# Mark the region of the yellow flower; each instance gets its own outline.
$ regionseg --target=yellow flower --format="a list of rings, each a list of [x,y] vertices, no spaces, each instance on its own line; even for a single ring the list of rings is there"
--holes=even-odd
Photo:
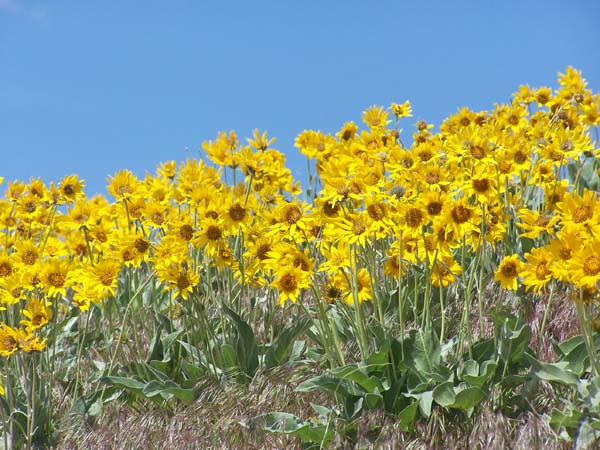
[[[189,269],[186,264],[172,264],[167,266],[161,266],[156,268],[156,276],[161,282],[166,283],[169,290],[175,292],[176,296],[186,301],[192,292],[195,286],[199,285],[200,278],[199,274]]]
[[[214,256],[218,253],[219,249],[227,246],[227,238],[229,234],[228,230],[225,228],[223,220],[210,217],[201,220],[200,228],[192,240],[193,246],[198,249],[204,248],[208,255]]]
[[[18,350],[19,346],[19,334],[17,330],[3,323],[0,326],[0,356],[7,357],[14,353]]]
[[[575,192],[565,195],[562,201],[556,204],[561,216],[561,223],[565,229],[580,232],[589,231],[594,235],[600,234],[600,205],[597,194],[590,190],[585,190],[582,196]]]
[[[388,118],[388,114],[383,107],[379,106],[371,106],[365,110],[362,114],[362,118],[364,122],[368,127],[372,129],[381,128],[385,127],[389,122]]]
[[[467,200],[463,196],[463,198],[456,200],[450,205],[444,218],[444,221],[453,232],[456,238],[460,239],[464,236],[469,237],[473,232],[478,233],[480,230],[481,214],[478,209],[473,207],[468,204]]]
[[[247,140],[250,146],[258,150],[266,150],[271,144],[275,142],[276,138],[268,138],[266,131],[261,134],[258,129],[254,129],[252,139],[248,138]]]
[[[120,261],[109,258],[104,258],[93,266],[84,266],[83,275],[80,279],[83,283],[97,289],[102,297],[111,297],[115,295],[117,290],[118,275],[121,269]]]
[[[10,276],[0,279],[0,305],[13,305],[26,298],[27,294],[24,279],[25,272],[21,270],[17,272],[13,272]]]
[[[81,198],[85,196],[83,191],[84,185],[84,181],[79,179],[78,175],[73,175],[65,176],[59,183],[58,188],[63,198],[67,202],[74,202]]]
[[[235,154],[239,141],[234,131],[230,131],[229,133],[222,132],[218,133],[217,139],[214,141],[208,141],[203,143],[202,146],[209,159],[215,164],[222,166],[226,166],[233,167],[237,166],[237,162],[235,160]]]
[[[412,117],[412,110],[410,100],[409,102],[408,100],[401,104],[393,103],[392,102],[391,107],[392,111],[397,118],[408,117]]]
[[[358,128],[354,122],[351,121],[344,124],[340,130],[336,135],[341,141],[349,141],[353,139],[356,135]]]
[[[38,299],[32,297],[27,303],[26,308],[22,310],[22,314],[27,318],[20,322],[26,329],[28,333],[29,333],[46,325],[52,317],[52,311],[50,307],[52,303],[42,298]]]
[[[74,287],[73,304],[77,306],[81,312],[89,311],[90,305],[100,303],[102,300],[102,294],[97,285],[81,284],[76,284]]]
[[[344,277],[339,271],[338,273],[328,276],[326,282],[322,285],[321,290],[321,295],[324,300],[330,303],[343,299],[347,294],[347,284]]]
[[[542,291],[552,279],[552,266],[554,261],[551,252],[546,248],[535,248],[525,255],[526,262],[521,273],[523,285],[528,289],[532,289],[536,294]]]
[[[275,280],[270,285],[279,291],[279,304],[282,305],[288,300],[294,303],[296,302],[302,290],[310,287],[310,273],[302,270],[298,267],[290,266],[283,266],[277,271]]]
[[[357,272],[355,278],[358,302],[361,303],[372,299],[371,278],[368,272],[365,268],[360,268]],[[352,292],[351,279],[350,275],[348,274],[347,279],[345,276],[346,284],[344,302],[350,305],[354,305],[354,300]]]
[[[49,297],[60,296],[65,296],[67,287],[68,287],[70,282],[69,265],[70,267],[69,261],[64,259],[53,258],[43,263],[40,269],[40,281],[44,290],[48,295]]]
[[[110,194],[118,200],[130,198],[129,197],[136,193],[138,185],[138,179],[130,170],[121,170],[108,179],[108,184],[107,189]]]
[[[506,256],[501,262],[497,270],[496,270],[494,279],[500,282],[501,287],[510,290],[516,290],[518,287],[518,278],[523,267],[523,263],[518,259],[518,255],[514,255]]]
[[[47,339],[42,340],[29,332],[25,332],[25,330],[20,329],[18,330],[19,340],[19,345],[20,349],[27,353],[36,352],[40,352],[46,348],[46,343]]]
[[[169,160],[157,166],[157,171],[158,175],[165,178],[169,180],[173,180],[177,173],[177,163],[173,160]]]
[[[369,219],[367,211],[360,211],[362,212],[350,214],[345,218],[340,221],[338,229],[334,231],[336,238],[348,245],[356,244],[361,247],[365,247],[368,238],[372,237],[369,231]]]
[[[555,228],[560,220],[559,216],[553,215],[550,213],[542,213],[538,211],[533,211],[526,208],[522,208],[517,211],[518,216],[523,222],[517,222],[517,227],[527,231],[519,235],[522,237],[527,237],[533,239],[542,235],[542,234],[551,235],[555,232]]]
[[[445,287],[457,281],[457,276],[462,273],[462,268],[451,254],[438,254],[430,266],[431,280],[433,286],[438,287],[442,286]]]
[[[10,276],[16,269],[16,263],[15,259],[11,254],[10,256],[2,253],[0,255],[0,278],[4,278]]]
[[[581,243],[583,244],[574,252],[573,256],[567,264],[571,278],[577,287],[593,289],[597,288],[600,280],[600,238],[596,237]]]

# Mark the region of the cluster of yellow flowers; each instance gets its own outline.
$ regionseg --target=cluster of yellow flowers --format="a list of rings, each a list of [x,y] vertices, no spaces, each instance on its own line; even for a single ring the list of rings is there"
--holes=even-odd
[[[154,271],[157,281],[176,299],[187,300],[208,270],[231,272],[239,282],[260,289],[276,289],[280,303],[295,302],[309,290],[329,301],[366,301],[372,299],[380,277],[402,277],[413,266],[426,267],[434,287],[448,287],[465,270],[457,259],[457,249],[498,248],[515,225],[539,246],[524,254],[504,257],[495,274],[502,287],[516,289],[518,282],[538,293],[553,279],[590,290],[597,288],[600,277],[600,208],[596,191],[577,192],[562,174],[568,164],[592,164],[598,154],[590,135],[590,128],[600,124],[600,97],[589,90],[579,72],[569,67],[559,78],[560,89],[522,87],[510,103],[479,114],[465,108],[446,120],[435,135],[430,124],[418,120],[410,149],[403,144],[398,127],[399,119],[412,115],[410,103],[368,108],[363,114],[364,130],[349,121],[335,135],[305,130],[295,140],[301,153],[314,160],[322,188],[314,200],[302,201],[300,185],[293,180],[282,153],[271,147],[275,140],[257,130],[244,146],[234,132],[222,133],[202,146],[213,165],[197,160],[164,163],[142,180],[125,169],[108,179],[108,191],[115,201],[100,196],[86,198],[83,181],[75,174],[48,186],[38,179],[10,182],[0,206],[0,303],[4,310],[0,327],[0,355],[7,357],[19,349],[28,352],[45,348],[38,330],[73,306],[84,311],[116,295],[122,267],[147,267]],[[380,268],[366,254],[379,255]]]

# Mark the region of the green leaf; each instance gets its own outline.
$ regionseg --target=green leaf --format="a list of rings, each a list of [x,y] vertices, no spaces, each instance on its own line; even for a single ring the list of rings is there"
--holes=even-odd
[[[438,370],[441,360],[441,349],[439,340],[432,327],[429,326],[423,330],[419,329],[411,330],[408,337],[404,341],[405,364],[416,374],[423,379],[427,379]]]
[[[402,431],[408,432],[413,430],[416,419],[418,416],[419,402],[415,401],[401,411],[398,415],[399,424]]]
[[[170,395],[183,402],[188,403],[192,403],[198,398],[199,394],[195,389],[191,388],[184,388],[174,384],[169,386],[164,386],[160,391],[160,395],[164,398]]]
[[[159,323],[159,325],[152,340],[151,349],[148,357],[145,361],[149,362],[153,360],[163,360],[163,347],[161,337],[163,327]]]
[[[415,393],[407,394],[407,396],[417,399],[419,405],[419,409],[422,415],[427,418],[431,415],[432,406],[433,398],[433,393],[430,389],[430,391],[426,391],[421,393]]]
[[[448,381],[441,384],[435,387],[432,392],[432,397],[435,402],[444,407],[448,407],[454,404],[456,396],[454,389],[453,383]]]
[[[106,384],[128,390],[128,391],[139,394],[143,393],[143,391],[145,384],[134,379],[126,377],[112,376],[101,377],[100,381]]]
[[[456,395],[454,403],[451,407],[461,409],[466,411],[476,406],[488,396],[483,390],[478,387],[469,387],[465,389],[460,391]]]
[[[227,343],[221,346],[222,359],[221,364],[221,369],[225,369],[224,370],[237,368],[239,367],[239,363],[237,358],[238,356],[234,348],[231,344]]]
[[[463,373],[462,379],[468,383],[473,386],[479,387],[483,387],[488,381],[492,379],[496,372],[498,366],[496,362],[492,360],[486,360],[479,369],[479,370],[477,375],[472,375],[471,373],[474,369],[470,369],[470,374]]]
[[[235,345],[237,356],[237,360],[240,364],[240,368],[249,378],[253,377],[258,367],[258,349],[255,336],[251,327],[236,313],[224,304],[221,305],[224,312],[232,321],[236,327],[237,333],[238,333]]]
[[[578,431],[575,446],[575,450],[586,450],[590,449],[592,444],[596,443],[600,438],[600,433],[592,427],[586,418],[581,424]]]
[[[311,442],[320,443],[324,447],[328,447],[329,443],[335,438],[335,431],[327,424],[321,424],[309,421],[303,421],[295,415],[283,412],[273,412],[259,416],[248,421],[242,421],[243,425],[248,426],[255,423],[261,424],[261,428],[265,431],[273,433],[279,433],[286,434],[300,438],[304,442],[310,443]]]
[[[564,362],[554,363],[545,363],[538,360],[529,354],[525,354],[533,369],[536,376],[543,380],[557,382],[568,385],[576,386],[579,381],[579,377],[574,373],[564,368],[569,364]]]
[[[301,316],[292,321],[282,332],[268,349],[265,355],[265,367],[270,368],[277,367],[283,364],[289,360],[292,354],[294,348],[294,344],[297,337],[302,334],[310,327],[311,319],[307,316]]]
[[[549,423],[553,428],[558,429],[561,427],[576,429],[579,425],[580,421],[583,416],[583,413],[576,411],[572,411],[568,414],[556,409],[554,409],[551,414]]]
[[[359,397],[364,394],[364,391],[359,389],[354,385],[344,380],[326,375],[320,375],[303,382],[298,385],[295,390],[298,392],[311,392],[317,390],[325,393],[335,398],[341,397],[346,398],[351,396],[355,396]]]
[[[520,360],[527,349],[532,336],[532,331],[528,324],[519,319],[515,320],[514,319],[506,318],[500,329],[498,340],[498,352],[501,359],[506,362],[513,363]]]
[[[166,335],[162,340],[162,345],[164,354],[163,359],[169,359],[171,354],[174,350],[173,346],[177,343],[177,340],[185,330],[179,330]]]
[[[356,364],[352,364],[346,366],[330,370],[329,373],[335,377],[355,382],[368,393],[373,393],[377,389],[379,393],[384,390],[380,380],[374,376],[369,376],[365,373],[363,368],[359,368]]]

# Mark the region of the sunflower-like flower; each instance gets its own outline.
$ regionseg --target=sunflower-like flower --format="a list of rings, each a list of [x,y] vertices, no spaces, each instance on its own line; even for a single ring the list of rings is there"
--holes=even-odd
[[[518,259],[518,255],[514,254],[515,255],[506,256],[501,262],[495,273],[494,279],[500,283],[501,287],[510,290],[516,290],[518,287],[518,279],[523,268],[523,262]]]

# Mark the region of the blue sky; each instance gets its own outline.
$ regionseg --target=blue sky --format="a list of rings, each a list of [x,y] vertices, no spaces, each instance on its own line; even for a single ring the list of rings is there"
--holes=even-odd
[[[293,145],[295,136],[305,128],[334,132],[347,120],[360,121],[360,114],[367,106],[412,100],[414,117],[404,121],[405,134],[419,118],[438,125],[443,118],[464,106],[479,110],[507,100],[520,84],[556,86],[556,74],[569,64],[581,70],[593,90],[600,91],[600,1],[580,1],[317,1],[126,1],[0,0],[0,175],[8,180],[40,177],[49,182],[75,172],[86,181],[88,195],[105,191],[106,177],[125,167],[141,177],[162,161],[198,156],[203,141],[213,139],[220,130],[234,130],[245,139],[255,127],[277,138],[274,147],[284,152],[295,177],[302,179],[306,164]]]

